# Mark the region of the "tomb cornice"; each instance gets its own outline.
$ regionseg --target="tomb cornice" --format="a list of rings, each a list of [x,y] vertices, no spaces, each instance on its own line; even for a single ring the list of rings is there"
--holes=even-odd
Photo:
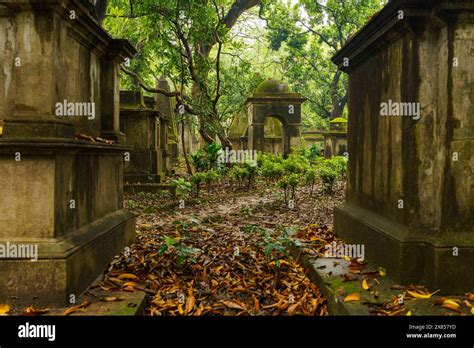
[[[121,63],[126,58],[133,58],[137,52],[134,46],[128,40],[120,39],[114,39],[93,17],[90,12],[90,5],[88,1],[84,0],[0,0],[0,15],[10,15],[15,12],[26,11],[51,11],[57,14],[68,23],[68,35],[72,37],[88,48],[107,56],[111,60],[117,59]],[[71,11],[75,12],[75,19],[70,19]]]
[[[308,99],[303,97],[297,93],[285,94],[277,95],[279,94],[265,94],[255,93],[250,97],[248,97],[246,101],[246,105],[251,104],[280,104],[278,103],[285,104],[292,103],[297,104],[301,104]]]
[[[397,40],[402,37],[404,33],[411,31],[416,31],[419,26],[423,24],[423,19],[431,19],[441,26],[445,25],[458,17],[460,11],[474,11],[474,0],[453,1],[443,0],[393,0],[369,21],[364,27],[354,34],[342,48],[332,57],[332,61],[337,65],[339,69],[347,73],[351,72],[362,62],[366,61],[376,53]],[[403,20],[398,17],[401,12],[403,15]]]

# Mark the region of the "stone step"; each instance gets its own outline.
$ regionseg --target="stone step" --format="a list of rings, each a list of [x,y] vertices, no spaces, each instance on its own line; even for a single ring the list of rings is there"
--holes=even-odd
[[[350,262],[340,258],[312,257],[308,254],[303,253],[304,247],[293,244],[289,248],[293,257],[298,260],[307,273],[308,278],[316,285],[327,300],[328,311],[330,315],[360,316],[377,315],[377,313],[371,313],[370,309],[381,308],[383,304],[396,298],[402,300],[406,310],[398,314],[404,316],[408,314],[415,316],[471,315],[470,308],[462,302],[467,298],[463,296],[438,296],[434,295],[428,299],[411,298],[403,296],[405,292],[389,275],[376,277],[380,284],[376,283],[371,276],[367,276],[371,289],[365,290],[362,286],[362,281],[366,274],[371,274],[378,271],[378,267],[369,263],[360,274],[351,273],[349,268]],[[462,301],[458,312],[447,309],[438,304],[443,299],[457,299]],[[360,293],[360,300],[356,301],[344,302],[346,295]],[[356,279],[347,282],[344,278],[345,274],[355,275]],[[378,295],[376,299],[371,291],[376,291]],[[439,289],[429,289],[434,291]]]

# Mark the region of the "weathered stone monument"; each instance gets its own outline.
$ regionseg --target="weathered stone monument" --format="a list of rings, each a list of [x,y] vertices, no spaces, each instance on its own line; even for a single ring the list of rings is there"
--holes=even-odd
[[[124,181],[129,184],[142,183],[157,183],[161,182],[165,175],[160,145],[161,140],[160,123],[160,114],[153,104],[146,105],[145,100],[141,92],[125,91],[120,91],[120,117],[121,129],[126,135],[127,145],[133,148],[127,155],[125,162],[124,173]]]
[[[318,145],[320,146],[322,151],[322,155],[324,155],[324,144],[325,140],[324,137],[324,131],[322,131],[314,129],[310,129],[302,132],[302,139],[305,145],[305,146],[310,147],[314,145]]]
[[[301,105],[306,99],[302,97],[299,93],[291,93],[287,84],[277,80],[270,79],[261,83],[251,97],[247,98],[246,102],[248,113],[248,143],[247,148],[250,150],[264,151],[265,147],[265,135],[264,131],[265,121],[267,117],[273,117],[277,119],[281,122],[283,129],[283,155],[286,156],[291,152],[291,148],[299,146],[300,142],[301,112]]]
[[[83,134],[93,139],[101,137],[123,141],[123,135],[119,130],[118,64],[137,53],[128,41],[111,39],[91,15],[92,7],[88,1],[78,0],[22,1],[0,0],[0,63],[2,67],[0,89],[0,121],[3,125],[3,136],[0,142],[0,252],[0,302],[42,305],[64,305],[71,302],[103,271],[110,260],[134,240],[134,216],[123,208],[123,155],[128,149],[121,146],[100,142],[75,140],[76,134]]]
[[[343,118],[336,118],[330,121],[330,129],[328,132],[324,132],[324,154],[327,159],[333,156],[344,156],[347,152],[347,120]]]
[[[441,289],[442,293],[464,293],[474,288],[472,268],[474,261],[474,63],[474,1],[418,0],[393,0],[347,43],[333,59],[338,66],[349,74],[349,170],[346,203],[335,211],[335,232],[349,242],[366,244],[366,257],[389,270],[387,274],[403,284],[423,284],[434,290]]]
[[[126,191],[134,192],[141,191],[154,191],[163,189],[163,185],[154,185],[161,183],[167,175],[171,173],[177,161],[177,142],[170,144],[170,129],[174,124],[174,111],[169,97],[159,94],[155,98],[143,96],[142,92],[126,91],[120,91],[120,129],[126,136],[126,145],[134,149],[126,154],[124,173],[125,187]],[[170,91],[166,80],[158,80],[158,88]]]

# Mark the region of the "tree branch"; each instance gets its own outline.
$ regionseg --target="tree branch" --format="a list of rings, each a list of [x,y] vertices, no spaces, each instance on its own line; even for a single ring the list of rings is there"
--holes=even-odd
[[[184,105],[186,111],[190,114],[197,115],[197,113],[190,107],[184,103],[181,97],[181,93],[178,91],[173,91],[173,92],[158,88],[153,88],[146,85],[137,73],[122,66],[121,65],[121,70],[126,74],[131,77],[135,84],[136,84],[140,87],[146,91],[150,93],[160,94],[164,95],[168,97],[175,97],[178,104]]]

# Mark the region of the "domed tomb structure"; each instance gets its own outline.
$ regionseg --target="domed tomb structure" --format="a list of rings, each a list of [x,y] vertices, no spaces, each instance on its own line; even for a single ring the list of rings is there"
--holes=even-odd
[[[283,155],[286,156],[290,153],[292,147],[299,146],[300,142],[301,112],[301,105],[307,99],[302,97],[300,93],[292,93],[288,85],[281,81],[274,79],[268,79],[260,84],[246,102],[248,113],[248,144],[247,148],[250,150],[265,151],[265,135],[264,128],[267,117],[272,117],[277,119],[281,122],[283,131]]]

